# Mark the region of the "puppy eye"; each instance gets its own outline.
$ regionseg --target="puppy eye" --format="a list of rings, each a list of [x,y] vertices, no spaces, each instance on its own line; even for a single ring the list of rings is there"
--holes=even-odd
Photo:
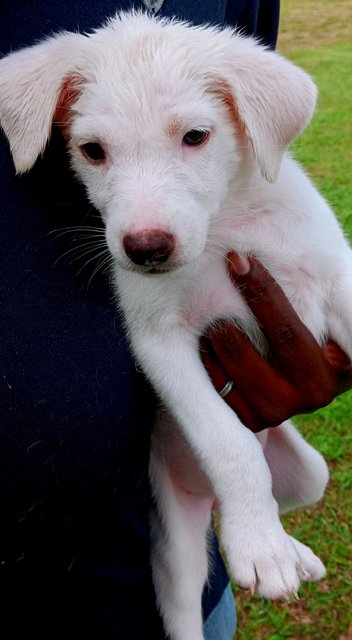
[[[84,144],[80,145],[80,149],[83,155],[90,161],[94,163],[100,163],[104,161],[106,157],[105,151],[102,146],[98,143],[93,142],[89,142]]]
[[[199,146],[201,145],[208,139],[209,135],[209,131],[201,130],[193,129],[195,130],[191,130],[185,134],[182,141],[184,145],[191,146]]]

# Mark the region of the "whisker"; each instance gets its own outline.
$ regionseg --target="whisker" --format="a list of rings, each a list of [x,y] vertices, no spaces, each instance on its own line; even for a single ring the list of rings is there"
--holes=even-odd
[[[105,265],[106,265],[105,269],[104,269],[103,273],[106,272],[108,267],[113,264],[114,260],[113,261],[113,257],[110,253],[106,258],[101,260],[90,277],[87,286],[87,291],[93,279],[98,273],[98,272],[102,270]]]
[[[105,245],[101,244],[100,247],[93,247],[87,250],[80,253],[76,256],[71,259],[69,263],[71,265],[75,262],[79,261],[80,260],[87,255],[91,254],[94,248],[99,249],[102,247],[104,247],[104,252],[109,250],[108,249]],[[99,255],[101,254],[101,252],[98,254],[94,253],[96,254],[91,258],[93,259]]]
[[[108,249],[107,248],[95,255],[91,258],[85,262],[85,264],[81,267],[77,273],[78,276],[86,267],[89,264],[94,260],[96,260],[101,256],[106,255],[108,251]]]
[[[59,229],[55,229],[50,231],[48,235],[55,235],[55,237],[60,237],[67,234],[74,233],[86,233],[89,234],[90,232],[92,236],[97,235],[101,235],[105,234],[105,230],[103,227],[83,226],[78,225],[76,226],[72,226]]]
[[[85,260],[76,275],[78,276],[88,265],[96,263],[87,285],[89,287],[95,275],[105,267],[107,268],[112,260],[106,241],[105,228],[101,226],[71,225],[66,227],[52,230],[48,235],[52,236],[54,240],[67,239],[71,246],[61,255],[55,260],[55,265],[61,260],[66,260],[69,265],[73,265],[76,262]]]
[[[59,256],[55,262],[55,266],[57,264],[66,257],[72,254],[78,253],[77,259],[91,252],[95,249],[100,249],[101,247],[105,247],[107,251],[107,246],[105,241],[99,241],[93,240],[95,241],[89,241],[82,243],[77,246],[72,247],[66,251],[66,252]]]

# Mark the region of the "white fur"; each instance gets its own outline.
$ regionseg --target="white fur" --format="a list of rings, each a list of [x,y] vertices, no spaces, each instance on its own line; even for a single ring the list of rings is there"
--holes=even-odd
[[[331,211],[300,168],[286,152],[289,143],[308,124],[315,106],[315,87],[306,74],[276,54],[228,29],[200,28],[138,14],[120,14],[91,35],[61,34],[29,49],[11,54],[0,62],[0,120],[11,147],[17,172],[28,170],[45,147],[63,83],[70,77],[77,89],[66,130],[72,165],[106,224],[106,241],[114,258],[116,286],[134,353],[166,407],[154,431],[151,459],[151,479],[158,506],[152,517],[154,577],[160,606],[168,634],[174,640],[202,640],[201,593],[208,571],[206,535],[215,496],[220,506],[222,544],[235,582],[273,599],[297,593],[301,580],[315,580],[325,575],[322,563],[308,548],[289,537],[282,528],[277,512],[319,500],[329,477],[323,458],[287,423],[256,438],[219,397],[202,366],[197,345],[199,334],[218,317],[239,322],[256,342],[261,335],[245,303],[226,276],[225,253],[231,248],[243,255],[254,254],[279,282],[305,323],[321,343],[329,335],[352,357],[352,254]],[[153,271],[134,265],[124,251],[123,239],[128,233],[141,234],[157,229],[172,235],[176,248],[165,264]],[[106,161],[95,165],[83,158],[80,144],[99,141],[106,153]],[[198,147],[189,147],[181,142],[186,132],[198,128],[210,131],[208,142]]]

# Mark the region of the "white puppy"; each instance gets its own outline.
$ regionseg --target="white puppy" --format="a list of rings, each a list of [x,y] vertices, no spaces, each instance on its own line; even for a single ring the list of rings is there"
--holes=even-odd
[[[159,604],[169,636],[174,640],[202,640],[201,594],[208,572],[206,536],[215,496],[220,506],[222,544],[235,582],[269,598],[287,597],[297,592],[301,580],[316,580],[324,575],[324,566],[311,550],[285,534],[277,512],[319,500],[329,477],[324,460],[288,423],[264,438],[264,452],[258,440],[240,421],[214,389],[202,365],[198,351],[198,338],[208,325],[218,319],[238,322],[260,346],[260,332],[239,291],[235,291],[227,276],[225,256],[230,248],[242,255],[254,254],[280,283],[299,314],[320,343],[329,335],[352,357],[352,254],[331,211],[296,163],[284,152],[310,119],[315,105],[316,88],[306,74],[278,55],[229,29],[199,28],[133,13],[121,14],[90,35],[62,33],[28,49],[10,54],[0,62],[0,117],[18,172],[28,171],[47,144],[53,120],[59,121],[68,145],[72,166],[105,221],[107,243],[112,255],[118,301],[124,313],[133,351],[166,408],[154,432],[151,460],[151,479],[158,507],[152,519],[153,569]]]

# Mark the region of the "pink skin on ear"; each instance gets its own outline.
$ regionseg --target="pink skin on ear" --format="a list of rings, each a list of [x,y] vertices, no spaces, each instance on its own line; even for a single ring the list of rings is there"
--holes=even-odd
[[[241,118],[239,113],[230,87],[225,81],[220,81],[222,82],[217,83],[217,90],[220,94],[221,99],[227,110],[230,116],[231,121],[234,127],[234,129],[240,140],[243,144],[248,143],[248,137],[246,131],[245,126]]]
[[[58,125],[65,139],[67,139],[71,115],[71,109],[72,105],[77,99],[80,92],[78,76],[70,76],[63,81],[53,119],[54,124]]]

